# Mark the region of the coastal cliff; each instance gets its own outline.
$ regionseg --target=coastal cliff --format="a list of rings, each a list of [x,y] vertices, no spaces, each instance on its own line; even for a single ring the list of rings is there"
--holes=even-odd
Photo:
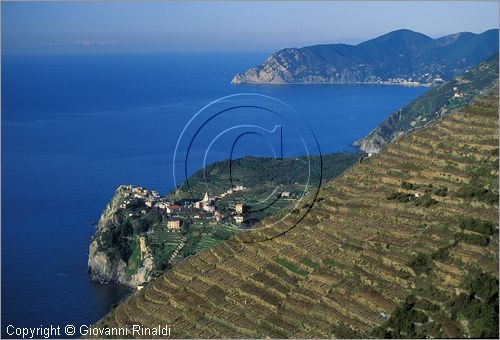
[[[274,53],[260,66],[254,67],[241,74],[237,74],[232,81],[233,84],[247,83],[272,83],[276,84],[297,83],[351,83],[374,82],[381,81],[375,74],[372,67],[359,68],[351,67],[340,67],[333,65],[325,65],[316,59],[313,52],[307,49],[291,48],[287,48]]]
[[[89,248],[88,268],[92,280],[102,283],[117,282],[132,287],[136,287],[141,284],[150,280],[153,267],[153,260],[149,252],[148,247],[141,236],[135,235],[131,224],[127,223],[127,219],[132,212],[127,212],[126,209],[130,195],[129,187],[121,185],[117,190],[115,194],[106,207],[100,218]],[[139,254],[136,261],[132,261],[131,256],[135,253]]]
[[[301,48],[286,48],[273,53],[260,65],[253,67],[242,73],[236,74],[232,80],[232,84],[253,83],[273,84],[308,83],[363,83],[413,85],[430,85],[439,84],[485,59],[498,50],[498,29],[490,30],[480,34],[466,33],[458,33],[437,39],[433,39],[423,34],[409,30],[401,29],[357,45],[335,44],[309,46]]]
[[[325,65],[324,62],[318,61],[312,50],[297,48],[286,48],[274,53],[269,57],[265,61],[262,65],[251,68],[243,73],[238,73],[231,82],[232,84],[255,83],[286,84],[293,83],[350,83],[377,82],[382,80],[376,76],[372,67],[357,68],[355,67],[342,67],[338,65]]]

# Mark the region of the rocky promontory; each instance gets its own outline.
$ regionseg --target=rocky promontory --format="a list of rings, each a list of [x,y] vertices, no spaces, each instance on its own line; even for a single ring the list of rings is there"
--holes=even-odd
[[[137,200],[133,198],[132,187],[122,185],[117,189],[115,194],[104,210],[97,225],[96,231],[89,247],[88,267],[92,280],[103,283],[116,282],[132,287],[136,287],[150,280],[153,267],[153,260],[144,237],[140,235],[143,231],[139,230],[134,234],[134,225],[129,222],[133,216]],[[136,255],[134,259],[131,259],[132,255]]]
[[[376,77],[371,67],[358,68],[352,67],[340,67],[340,65],[328,65],[318,60],[312,51],[305,48],[301,49],[297,48],[287,48],[276,52],[266,59],[264,63],[258,66],[251,68],[245,72],[237,75],[232,79],[232,84],[249,83],[265,83],[276,84],[299,83],[352,83],[375,82],[382,80]]]

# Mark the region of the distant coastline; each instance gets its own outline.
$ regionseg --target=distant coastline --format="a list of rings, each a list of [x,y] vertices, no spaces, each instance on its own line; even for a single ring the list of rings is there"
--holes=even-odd
[[[427,83],[399,82],[401,83],[395,82],[386,81],[376,82],[294,82],[290,83],[286,82],[263,82],[258,81],[254,82],[247,82],[243,83],[235,82],[231,82],[231,84],[236,85],[389,85],[394,86],[417,87],[431,87],[435,85],[431,83]]]
[[[464,32],[454,34],[435,39],[424,34],[407,29],[399,29],[356,45],[340,44],[331,44],[307,46],[299,48],[283,48],[273,53],[260,64],[234,76],[231,83],[272,84],[284,84],[345,83],[354,84],[358,83],[395,84],[406,86],[439,85],[486,59],[498,50],[498,29],[491,29],[479,34]]]

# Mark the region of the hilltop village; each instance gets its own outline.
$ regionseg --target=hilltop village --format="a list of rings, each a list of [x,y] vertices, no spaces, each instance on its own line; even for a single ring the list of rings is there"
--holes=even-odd
[[[308,163],[302,158],[277,160],[273,159],[248,157],[235,161],[233,165],[235,184],[227,182],[225,177],[228,162],[224,161],[212,164],[209,168],[215,175],[209,183],[212,194],[206,193],[207,185],[201,171],[190,178],[190,191],[185,183],[168,195],[164,196],[155,191],[138,186],[126,185],[119,186],[101,216],[90,244],[88,266],[91,279],[100,282],[118,282],[134,288],[138,288],[174,265],[192,255],[203,252],[238,233],[243,229],[248,229],[270,214],[284,212],[304,194]],[[358,161],[361,154],[355,153],[337,153],[323,156],[324,178],[332,178],[349,166]],[[273,203],[261,210],[258,205],[265,197],[274,197]],[[313,158],[312,162],[318,162],[319,158]]]
[[[216,196],[211,196],[206,192],[203,198],[200,201],[185,199],[175,202],[166,197],[161,197],[158,192],[149,190],[138,186],[127,185],[119,188],[123,193],[124,201],[120,205],[120,209],[138,211],[142,215],[146,215],[149,211],[154,209],[167,214],[165,224],[169,230],[180,230],[183,220],[187,217],[204,222],[216,221],[217,222],[233,222],[239,225],[245,224],[245,217],[246,205],[240,202],[236,203],[232,206],[232,211],[222,211],[216,208],[216,203],[222,199],[226,198],[238,192],[248,189],[241,185],[237,185],[221,194]],[[290,198],[290,192],[282,192],[280,196]],[[129,212],[130,217],[134,216],[134,212]]]
[[[97,227],[96,234],[92,240],[89,252],[89,271],[93,279],[100,282],[116,281],[137,289],[142,289],[143,285],[175,263],[195,254],[210,248],[244,229],[250,228],[264,216],[261,212],[255,213],[251,211],[251,207],[242,201],[247,194],[252,194],[252,190],[242,185],[237,185],[217,195],[209,195],[206,191],[202,199],[193,199],[185,198],[176,200],[171,196],[161,196],[158,192],[138,186],[122,185],[117,189],[114,197],[103,213]],[[280,199],[275,208],[283,207],[296,199],[296,192],[283,191],[278,194]]]

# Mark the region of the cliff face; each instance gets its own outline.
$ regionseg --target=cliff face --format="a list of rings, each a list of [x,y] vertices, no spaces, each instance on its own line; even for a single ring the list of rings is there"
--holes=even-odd
[[[384,146],[389,143],[392,139],[396,138],[394,131],[395,131],[398,124],[401,120],[402,110],[397,110],[390,115],[380,126],[373,130],[366,136],[355,142],[354,145],[358,147],[367,153],[377,153]]]
[[[472,68],[441,85],[430,90],[420,97],[401,109],[394,112],[376,128],[371,131],[368,135],[356,141],[354,144],[367,153],[376,153],[385,145],[404,134],[415,129],[420,128],[458,108],[462,107],[474,100],[479,96],[482,96],[497,88],[498,82],[498,53],[497,53],[484,62]]]
[[[398,30],[357,45],[336,44],[309,46],[301,48],[286,48],[274,53],[261,64],[235,76],[232,80],[232,84],[249,83],[265,83],[274,84],[297,83],[368,83],[431,84],[445,80],[485,59],[498,49],[498,30],[490,30],[481,34],[461,33],[436,39],[408,30]]]
[[[315,55],[310,49],[287,48],[274,53],[261,65],[252,68],[242,74],[237,74],[232,81],[233,84],[246,83],[272,83],[276,84],[297,83],[348,83],[375,82],[377,79],[373,72],[371,67],[360,68],[352,67],[341,67],[327,64]]]
[[[124,213],[129,214],[122,208],[129,197],[128,191],[126,186],[120,186],[100,217],[96,230],[89,247],[88,269],[91,276],[92,280],[102,283],[113,282],[117,282],[131,287],[135,287],[151,279],[151,273],[153,269],[153,259],[149,254],[149,250],[143,239],[142,244],[144,249],[134,249],[141,246],[140,236],[134,236],[133,232],[129,224],[123,222]],[[138,254],[139,261],[134,262],[130,261],[134,252]]]

